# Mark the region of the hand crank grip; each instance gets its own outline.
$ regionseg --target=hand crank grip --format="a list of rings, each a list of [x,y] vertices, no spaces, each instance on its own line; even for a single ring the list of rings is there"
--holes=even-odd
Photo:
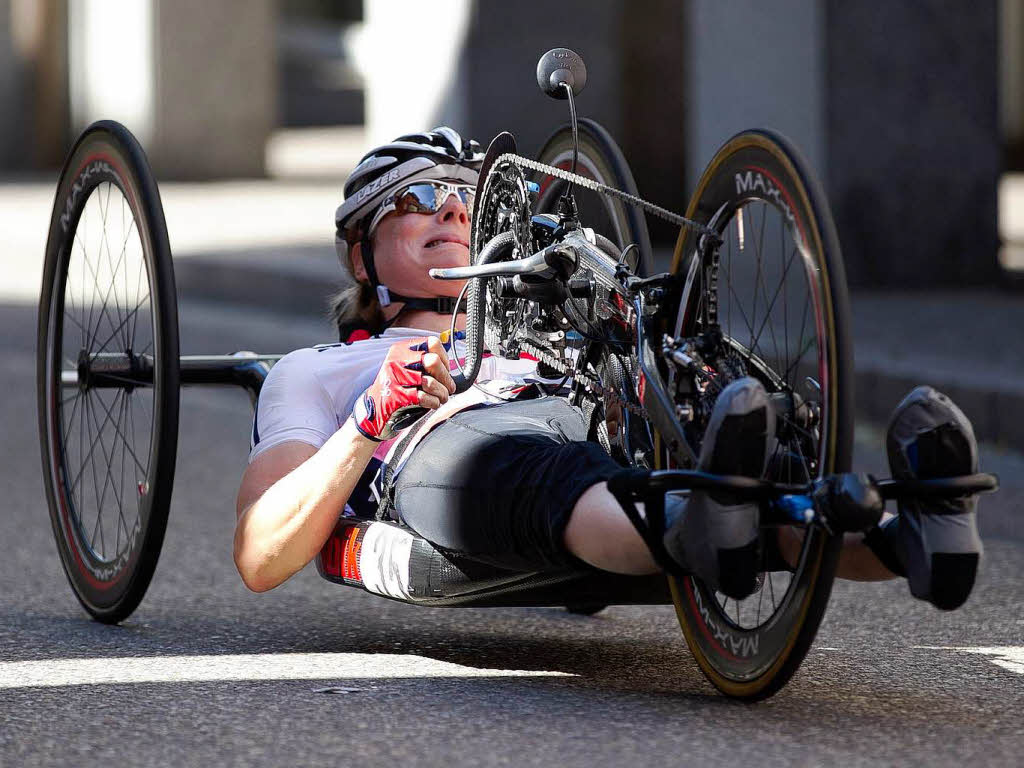
[[[574,271],[577,259],[574,250],[558,242],[527,258],[473,265],[465,267],[443,268],[431,268],[428,273],[431,278],[443,280],[462,280],[473,278],[503,276],[532,275],[538,276],[555,275],[566,277]]]

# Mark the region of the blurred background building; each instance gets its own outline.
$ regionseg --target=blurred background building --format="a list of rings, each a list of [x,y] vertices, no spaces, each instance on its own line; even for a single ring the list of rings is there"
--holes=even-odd
[[[498,0],[437,0],[429,4],[367,0],[0,0],[0,177],[37,176],[57,170],[75,135],[92,120],[109,117],[123,122],[141,139],[160,178],[190,180],[267,177],[341,180],[368,147],[399,134],[445,123],[486,143],[500,129],[515,133],[521,152],[531,155],[566,117],[564,104],[542,97],[533,79],[536,59],[559,44],[576,49],[588,64],[589,82],[577,108],[605,125],[620,142],[645,197],[677,211],[685,208],[689,193],[717,146],[739,129],[767,125],[782,130],[800,146],[828,189],[852,284],[906,288],[1014,283],[1024,262],[1024,180],[1014,172],[1024,171],[1024,0],[926,0],[916,3],[845,3],[840,0],[633,0],[506,3]],[[656,243],[668,244],[676,233],[652,221]]]

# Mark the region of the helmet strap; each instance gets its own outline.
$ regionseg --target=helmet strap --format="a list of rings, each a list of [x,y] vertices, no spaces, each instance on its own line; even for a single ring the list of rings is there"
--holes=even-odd
[[[361,253],[364,267],[370,285],[374,288],[381,307],[386,307],[394,303],[403,303],[402,311],[413,309],[434,312],[441,314],[451,315],[455,310],[457,299],[452,297],[423,298],[419,297],[407,297],[390,291],[388,287],[380,282],[376,271],[372,246],[369,235],[365,232],[361,239]]]
[[[377,274],[374,261],[374,254],[370,237],[368,233],[364,231],[361,238],[361,253],[363,265],[370,285],[378,291],[378,298],[380,298],[380,283]],[[381,306],[387,306],[387,302],[381,301]]]

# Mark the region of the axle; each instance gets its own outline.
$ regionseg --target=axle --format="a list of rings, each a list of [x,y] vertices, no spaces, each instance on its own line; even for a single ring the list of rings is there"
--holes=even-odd
[[[257,355],[247,352],[240,352],[233,355],[184,355],[179,358],[181,385],[234,385],[246,389],[254,406],[271,365],[281,359],[282,355]],[[131,389],[152,386],[154,361],[153,356],[148,354],[137,355],[132,353],[100,353],[89,355],[82,351],[76,369],[62,371],[61,382],[62,388],[78,388],[83,390],[105,388]]]

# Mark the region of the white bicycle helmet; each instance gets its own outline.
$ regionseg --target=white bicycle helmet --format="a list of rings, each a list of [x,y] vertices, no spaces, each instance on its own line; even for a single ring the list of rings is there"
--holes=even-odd
[[[366,229],[360,226],[370,218],[388,195],[400,185],[416,179],[453,180],[471,184],[477,184],[483,153],[480,146],[475,140],[465,140],[453,129],[442,125],[429,132],[404,135],[365,154],[344,184],[344,201],[336,210],[336,248],[339,260],[343,266],[350,267],[347,235],[361,237],[363,262],[371,284],[376,290],[382,307],[396,301],[402,302],[409,308],[419,308],[442,312],[451,312],[452,299],[420,299],[404,297],[391,292],[379,281],[374,264],[372,248]]]

